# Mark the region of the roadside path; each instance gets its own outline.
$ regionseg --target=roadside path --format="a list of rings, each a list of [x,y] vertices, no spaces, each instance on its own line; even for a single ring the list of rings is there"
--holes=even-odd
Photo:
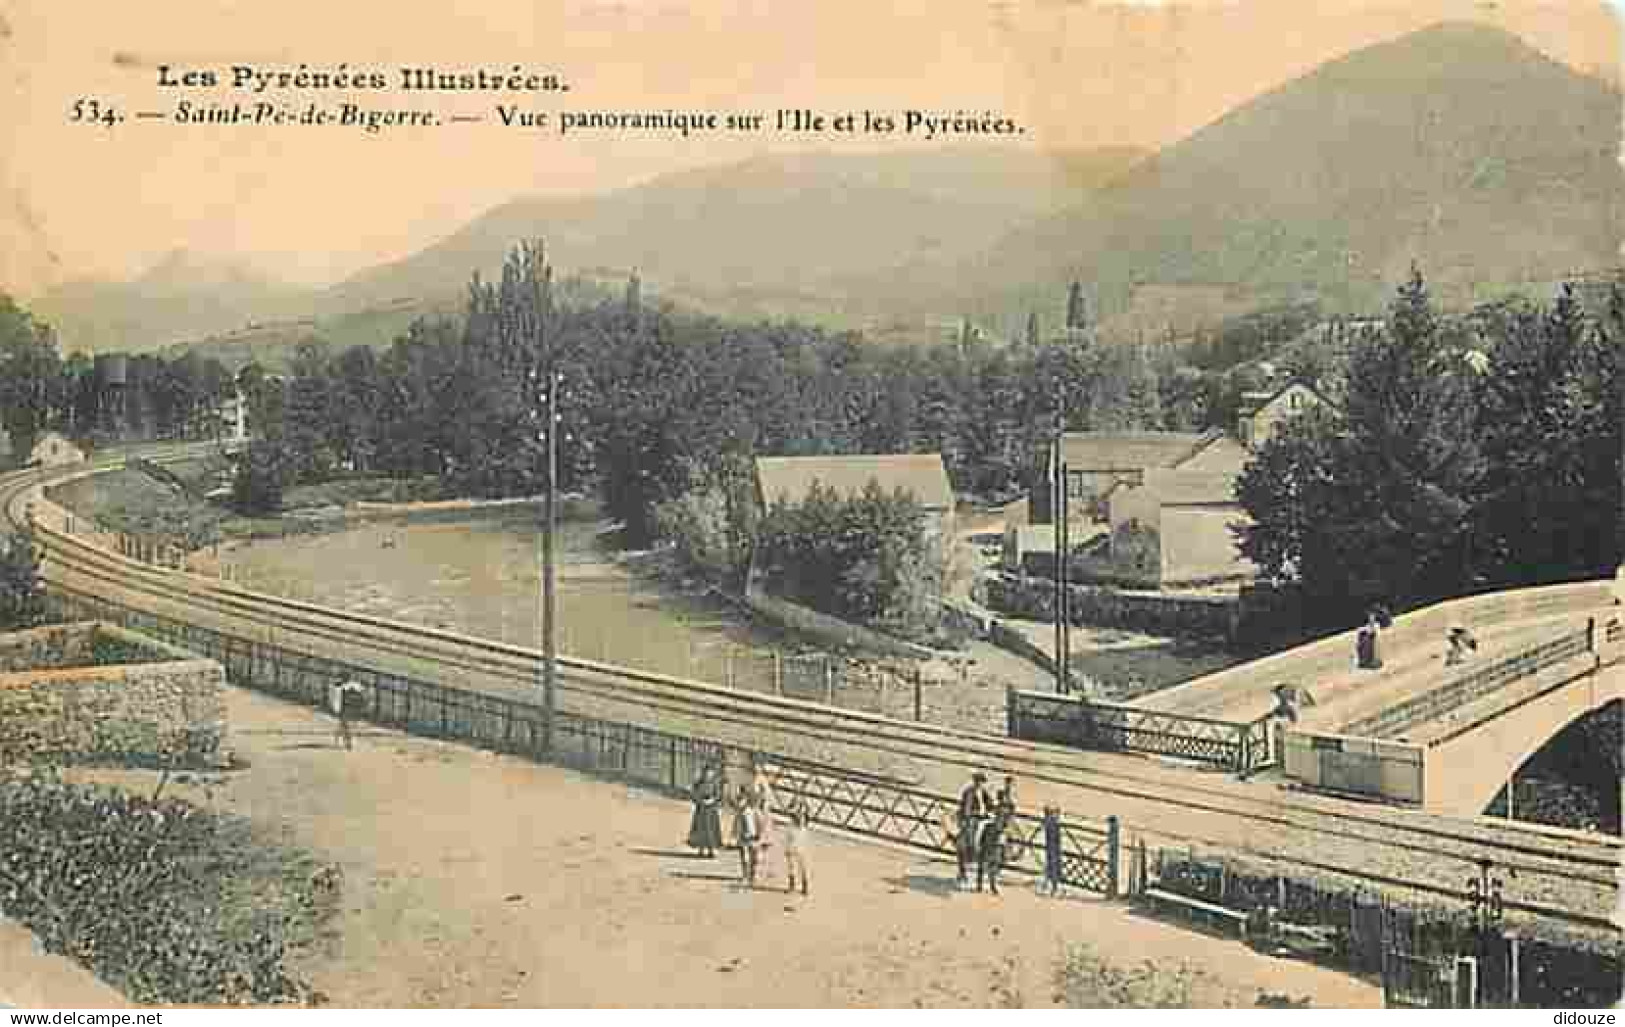
[[[311,953],[306,970],[335,1005],[481,1006],[968,1007],[1052,1004],[1054,965],[1068,942],[1089,942],[1101,956],[1130,963],[1189,964],[1195,1003],[1252,1005],[1262,991],[1310,997],[1317,1006],[1380,1005],[1380,989],[1330,970],[1261,955],[1239,944],[1146,919],[1115,905],[1083,898],[1043,899],[1018,877],[1000,898],[955,891],[952,866],[920,854],[820,833],[811,842],[814,894],[808,899],[740,888],[731,852],[711,861],[691,858],[682,847],[689,810],[685,803],[556,768],[369,727],[350,754],[331,747],[331,722],[311,711],[231,688],[228,703],[233,745],[251,764],[214,792],[217,804],[281,830],[293,841],[344,867],[345,897],[327,951]],[[775,862],[770,883],[782,887],[782,870]]]

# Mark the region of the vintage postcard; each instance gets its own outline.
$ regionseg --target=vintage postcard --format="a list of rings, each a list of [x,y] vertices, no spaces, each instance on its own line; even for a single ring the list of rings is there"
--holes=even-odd
[[[1554,1008],[1575,1023],[1621,1002],[1622,529],[1625,173],[1619,12],[1595,0],[1003,0],[803,4],[762,0],[487,0],[483,3],[0,0],[0,1006],[44,1010],[118,1007],[439,1008]]]

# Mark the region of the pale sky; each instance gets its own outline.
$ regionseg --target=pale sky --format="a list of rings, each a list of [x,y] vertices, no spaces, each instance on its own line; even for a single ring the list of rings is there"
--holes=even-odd
[[[0,288],[26,296],[64,278],[133,275],[175,248],[240,257],[284,278],[320,283],[421,248],[495,205],[520,195],[590,192],[625,185],[676,169],[795,149],[872,150],[904,141],[750,134],[679,141],[662,135],[570,137],[497,125],[491,96],[409,94],[393,88],[401,65],[494,66],[560,73],[572,84],[570,93],[518,98],[520,105],[550,110],[714,109],[727,112],[807,106],[829,111],[916,108],[1004,112],[1028,127],[1021,143],[1055,150],[1104,145],[1155,147],[1184,137],[1243,101],[1348,51],[1443,20],[1472,20],[1505,27],[1555,59],[1619,82],[1622,52],[1616,16],[1600,1],[1196,0],[1181,4],[1039,0],[821,0],[817,3],[755,0],[488,0],[460,6],[330,0],[173,0],[159,4],[54,0],[0,0]],[[485,123],[367,134],[352,128],[198,126],[132,119],[111,129],[70,123],[69,111],[79,98],[113,101],[125,110],[173,111],[177,101],[254,101],[230,90],[162,89],[157,65],[225,71],[234,63],[294,68],[300,63],[327,70],[340,63],[388,71],[392,88],[358,97],[363,104],[486,115]],[[281,95],[301,108],[312,96]]]

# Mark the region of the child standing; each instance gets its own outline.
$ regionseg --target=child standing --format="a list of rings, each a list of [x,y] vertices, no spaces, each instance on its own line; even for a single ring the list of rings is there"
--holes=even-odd
[[[784,833],[784,840],[787,875],[787,892],[795,892],[799,877],[801,894],[805,896],[809,890],[809,879],[806,855],[809,815],[805,800],[797,799],[789,811],[789,821]]]
[[[1057,896],[1061,893],[1063,860],[1060,815],[1059,808],[1053,805],[1043,807],[1042,826],[1045,858],[1043,887],[1048,894]]]

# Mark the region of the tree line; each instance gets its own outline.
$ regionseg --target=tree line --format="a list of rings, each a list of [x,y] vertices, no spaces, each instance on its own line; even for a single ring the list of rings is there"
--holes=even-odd
[[[633,545],[657,536],[657,508],[695,490],[721,486],[724,497],[746,488],[753,456],[940,451],[958,490],[992,494],[1024,489],[1035,448],[1056,429],[1058,399],[1068,429],[1195,428],[1206,425],[1206,380],[1166,348],[1104,345],[1084,322],[1045,333],[1033,317],[1023,338],[998,344],[967,325],[933,345],[881,347],[860,335],[790,323],[739,324],[646,301],[635,276],[622,297],[567,305],[554,302],[545,259],[537,246],[515,251],[496,282],[472,281],[463,318],[420,321],[382,353],[363,347],[335,353],[314,341],[300,346],[285,377],[251,364],[241,375],[256,436],[240,495],[246,506],[267,508],[280,488],[344,473],[436,476],[455,494],[491,497],[535,493],[543,484],[541,447],[546,425],[535,375],[549,369],[560,376],[558,422],[561,489],[597,488],[612,516],[622,521]]]
[[[1372,602],[1411,606],[1480,590],[1611,575],[1620,561],[1625,525],[1620,359],[1625,313],[1617,287],[1604,317],[1587,317],[1575,292],[1566,286],[1551,304],[1516,301],[1482,307],[1463,316],[1444,317],[1433,308],[1422,273],[1413,270],[1380,329],[1363,332],[1351,340],[1339,404],[1288,422],[1258,453],[1239,481],[1238,497],[1254,522],[1239,532],[1240,547],[1270,581],[1302,590],[1305,609],[1322,622],[1346,623]]]
[[[1073,430],[1229,428],[1241,393],[1259,383],[1261,357],[1286,362],[1340,399],[1334,408],[1289,424],[1257,457],[1240,482],[1239,499],[1255,522],[1237,541],[1269,581],[1298,588],[1321,618],[1334,621],[1367,602],[1414,603],[1475,589],[1610,572],[1620,557],[1620,299],[1604,317],[1588,317],[1569,290],[1547,305],[1507,301],[1448,318],[1435,311],[1419,272],[1401,290],[1382,324],[1319,334],[1313,305],[1278,307],[1178,344],[1104,344],[1075,285],[1069,292],[1065,325],[1046,331],[1035,314],[1019,339],[989,340],[968,323],[933,344],[876,346],[859,334],[790,323],[734,323],[648,301],[634,276],[623,296],[557,303],[541,246],[518,247],[494,282],[473,277],[462,318],[420,320],[384,350],[302,344],[284,373],[252,363],[234,378],[197,358],[149,358],[150,407],[176,432],[207,421],[198,413],[232,386],[245,391],[255,442],[240,467],[235,500],[246,511],[274,509],[282,488],[344,474],[434,477],[448,494],[492,497],[538,493],[545,483],[545,432],[557,430],[561,490],[596,490],[633,545],[704,528],[693,550],[723,573],[738,572],[753,537],[751,459],[757,456],[940,451],[958,493],[1013,494],[1027,486],[1033,456],[1060,423]],[[7,300],[0,309],[0,408],[13,439],[48,426],[106,423],[100,400],[68,386],[86,378],[84,358],[59,358],[50,331]],[[541,403],[547,373],[559,375],[559,407],[550,418]]]
[[[99,364],[85,353],[62,356],[54,331],[6,296],[0,293],[0,428],[7,433],[15,462],[26,460],[37,438],[47,430],[58,430],[76,439],[94,444],[131,439],[211,437],[219,428],[217,412],[222,401],[235,391],[234,377],[220,360],[187,353],[168,358],[161,354],[118,355],[122,365],[118,381],[113,381],[108,361]]]

